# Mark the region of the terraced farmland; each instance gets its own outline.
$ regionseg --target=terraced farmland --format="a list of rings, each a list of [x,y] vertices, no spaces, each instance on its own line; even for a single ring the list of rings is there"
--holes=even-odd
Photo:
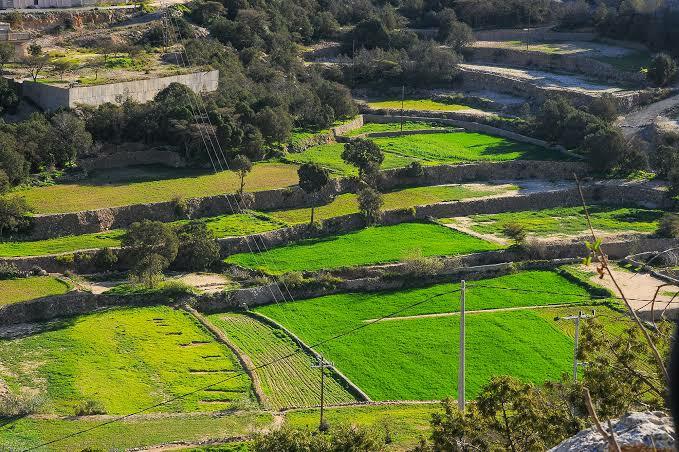
[[[416,160],[425,165],[454,164],[481,161],[504,161],[521,159],[534,160],[560,160],[564,157],[556,151],[550,151],[540,147],[489,135],[469,132],[443,132],[445,133],[421,134],[375,138],[371,139],[385,151],[385,158],[381,168],[388,169],[404,167]],[[312,147],[300,153],[289,154],[286,159],[294,163],[315,162],[341,174],[354,174],[356,170],[341,159],[343,144],[337,143]]]
[[[368,133],[385,132],[397,132],[401,131],[401,122],[392,122],[390,123],[366,123],[361,127],[346,133],[346,136],[352,137],[355,136]],[[446,126],[440,124],[434,123],[414,121],[404,121],[402,125],[403,127],[403,131],[424,130],[439,130],[444,131],[447,129],[452,129],[452,127]]]
[[[494,195],[518,189],[518,187],[511,185],[440,185],[442,186],[419,187],[408,188],[394,191],[383,194],[383,210],[399,209],[442,202]],[[320,220],[359,212],[356,194],[344,194],[336,197],[331,203],[316,208],[315,218]],[[270,212],[271,217],[291,224],[309,222],[311,208],[302,208]]]
[[[520,223],[528,233],[543,236],[558,234],[577,234],[585,231],[589,228],[582,207],[566,207],[559,208],[509,213],[473,215],[463,220],[459,219],[441,220],[447,222],[469,224],[470,228],[478,233],[501,235],[504,225],[508,223]],[[609,232],[631,232],[652,233],[656,231],[659,221],[664,214],[663,210],[655,209],[633,208],[622,208],[598,205],[588,207],[593,227],[598,230]]]
[[[236,191],[240,185],[237,173],[230,171],[224,171],[215,174],[188,170],[138,170],[138,175],[134,170],[130,170],[131,174],[116,172],[106,173],[78,183],[57,184],[52,186],[38,187],[17,191],[34,209],[36,213],[55,213],[70,212],[143,203],[170,201],[177,197],[188,198],[222,194]],[[296,166],[274,163],[261,163],[255,165],[252,171],[247,177],[247,190],[254,191],[285,187],[295,185],[298,181]]]
[[[246,376],[235,374],[241,370],[234,355],[224,346],[219,344],[190,317],[184,312],[161,306],[152,308],[120,309],[91,314],[58,324],[48,331],[18,339],[0,341],[0,378],[13,390],[18,391],[22,388],[45,395],[47,402],[42,409],[45,413],[72,415],[76,406],[86,401],[95,401],[106,414],[126,414],[233,376],[230,380],[184,398],[176,400],[151,411],[180,412],[224,410],[247,402],[250,398],[250,381]]]
[[[19,278],[0,280],[0,306],[17,303],[32,299],[54,295],[64,294],[70,289],[70,285],[64,281],[53,277],[45,276],[43,277],[37,277]]]
[[[380,322],[334,342],[322,346],[319,351],[335,362],[339,369],[376,400],[408,399],[433,400],[454,395],[457,360],[458,294],[454,292],[455,285],[443,284],[427,288],[375,294],[342,294],[285,304],[266,306],[256,310],[283,323],[307,343],[315,343],[391,312],[398,311],[414,303],[436,297],[414,308],[399,312],[398,318]],[[468,289],[467,345],[468,355],[468,396],[473,397],[492,375],[507,374],[538,383],[548,379],[557,379],[572,363],[572,340],[553,322],[543,317],[531,306],[583,303],[591,297],[585,289],[552,272],[532,271],[469,283]],[[556,297],[548,294],[526,294],[519,290],[537,285],[549,292],[554,290],[565,295]],[[487,288],[481,286],[508,287],[515,290]],[[525,366],[526,360],[530,360],[532,366]],[[513,311],[505,308],[526,308]]]
[[[393,226],[373,227],[341,235],[308,240],[263,252],[257,256],[250,253],[235,254],[226,259],[227,263],[235,264],[245,267],[258,269],[273,274],[294,271],[307,271],[392,262],[406,259],[415,255],[430,256],[454,255],[498,249],[498,245],[435,224],[413,223],[405,223]]]
[[[316,361],[313,357],[300,350],[299,346],[283,331],[263,323],[250,315],[232,313],[210,315],[210,320],[227,334],[229,339],[234,342],[239,349],[250,358],[255,366],[266,364],[280,358],[295,354],[290,358],[256,371],[260,379],[263,391],[271,407],[275,409],[316,406],[320,403],[320,371],[311,367]],[[335,404],[355,401],[354,397],[335,378],[326,378],[325,395],[326,403]]]
[[[368,106],[375,109],[387,109],[400,110],[402,107],[407,110],[438,111],[456,111],[469,109],[471,107],[459,104],[450,104],[436,101],[429,99],[407,99],[402,102],[400,99],[394,99],[390,100],[385,100],[368,102]]]

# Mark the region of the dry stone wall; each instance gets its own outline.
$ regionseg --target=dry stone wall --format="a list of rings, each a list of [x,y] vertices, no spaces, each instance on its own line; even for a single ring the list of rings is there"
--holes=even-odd
[[[232,213],[235,195],[218,195],[202,198],[194,198],[187,200],[186,215],[178,215],[176,203],[170,202],[132,205],[61,214],[37,215],[32,218],[32,226],[28,238],[35,240],[97,232],[118,228],[125,228],[134,222],[145,219],[168,222],[188,217],[193,218],[200,218]],[[546,179],[571,179],[574,172],[582,176],[588,173],[588,168],[585,164],[574,162],[511,161],[507,162],[426,167],[422,176],[410,177],[402,170],[392,170],[384,171],[380,181],[383,189],[388,190],[411,185],[434,185],[488,180],[541,178]],[[269,210],[308,207],[312,201],[298,186],[289,188],[264,191],[252,193],[253,198],[250,208],[254,210]],[[351,179],[336,179],[323,190],[318,198],[320,203],[327,203],[337,195],[355,191],[355,181]]]
[[[595,59],[577,55],[547,53],[538,51],[524,50],[496,47],[471,47],[466,50],[465,54],[471,62],[482,62],[522,68],[536,68],[549,71],[561,71],[584,74],[607,81],[628,82],[645,85],[647,81],[643,73],[621,71],[610,64],[599,61]]]

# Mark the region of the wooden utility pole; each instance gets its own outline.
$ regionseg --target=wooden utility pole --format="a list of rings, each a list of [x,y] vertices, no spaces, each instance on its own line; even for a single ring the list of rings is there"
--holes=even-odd
[[[581,311],[576,315],[569,316],[563,317],[556,317],[555,320],[567,320],[574,321],[575,326],[574,341],[573,368],[573,378],[574,382],[577,382],[577,375],[578,367],[584,365],[584,363],[579,362],[577,358],[579,346],[580,324],[581,320],[593,318],[596,314],[595,310],[592,310],[591,314],[587,315]]]
[[[466,291],[465,280],[462,280],[460,287],[460,326],[459,349],[458,385],[458,407],[460,412],[464,412],[465,404],[465,299]]]
[[[327,425],[324,418],[324,391],[325,373],[325,369],[328,368],[333,367],[332,363],[327,361],[319,354],[317,364],[310,366],[313,368],[319,368],[321,372],[320,400],[320,410],[319,431],[323,431],[327,430]]]

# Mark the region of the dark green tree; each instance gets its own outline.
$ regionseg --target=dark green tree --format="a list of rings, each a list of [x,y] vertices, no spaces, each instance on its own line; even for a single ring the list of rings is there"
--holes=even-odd
[[[15,196],[2,196],[0,199],[0,238],[4,237],[8,232],[10,234],[24,231],[30,226],[31,222],[29,215],[31,208],[23,197]]]
[[[215,239],[213,232],[207,228],[205,222],[199,221],[194,221],[181,226],[177,231],[179,243],[178,253],[174,263],[177,268],[185,270],[200,271],[206,270],[213,264],[219,260],[220,254],[220,249],[219,245]]]
[[[359,190],[357,194],[359,210],[365,218],[368,225],[371,225],[379,222],[381,215],[381,211],[384,201],[381,193],[369,186],[365,186]]]
[[[154,286],[162,276],[162,272],[170,266],[177,256],[179,243],[177,235],[171,226],[157,221],[144,220],[132,224],[123,238],[122,243],[123,248],[130,257],[134,263],[131,272],[133,278],[149,286]]]
[[[306,193],[312,197],[311,217],[310,224],[314,224],[314,218],[318,192],[324,188],[329,182],[329,171],[316,163],[304,163],[298,168],[299,184],[300,188]]]
[[[86,130],[84,121],[72,113],[68,112],[61,112],[54,115],[50,120],[51,126],[51,134],[49,138],[50,144],[50,151],[56,164],[63,165],[75,161],[79,153],[86,153],[92,145],[92,135]]]
[[[669,54],[661,53],[654,56],[648,69],[647,76],[656,86],[666,86],[672,81],[673,81],[677,74],[677,63]]]
[[[372,141],[365,139],[355,139],[345,144],[341,157],[345,162],[358,168],[359,176],[363,178],[368,175],[376,173],[384,159],[384,154],[380,147]]]
[[[238,154],[232,161],[230,166],[231,170],[236,172],[239,176],[240,180],[240,186],[238,192],[242,198],[244,194],[245,182],[245,178],[248,173],[252,170],[253,166],[252,162],[244,155]]]

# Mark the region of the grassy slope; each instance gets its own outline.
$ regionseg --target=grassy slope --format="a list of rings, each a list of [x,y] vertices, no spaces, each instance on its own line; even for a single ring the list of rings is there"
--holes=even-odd
[[[382,165],[383,169],[404,167],[416,160],[426,165],[451,164],[478,161],[503,161],[520,159],[543,160],[557,160],[563,158],[560,154],[539,147],[489,135],[466,132],[442,133],[410,135],[394,137],[377,138],[373,139],[385,152],[385,159]],[[340,174],[354,174],[356,170],[341,159],[343,144],[337,143],[312,147],[302,152],[287,155],[287,159],[295,163],[316,162]]]
[[[69,212],[142,203],[170,201],[177,196],[187,198],[214,195],[236,191],[239,184],[237,173],[228,171],[212,174],[199,173],[187,170],[165,170],[150,181],[148,175],[136,181],[127,179],[118,172],[113,178],[100,177],[80,183],[60,184],[52,186],[32,188],[18,191],[38,213],[52,213]],[[296,184],[298,180],[296,167],[277,163],[262,163],[254,166],[253,170],[246,178],[246,190],[253,191],[284,187]]]
[[[258,268],[270,273],[305,270],[316,270],[391,262],[407,258],[419,250],[423,256],[452,255],[497,249],[496,245],[438,225],[418,223],[406,223],[393,226],[373,227],[341,235],[309,240],[269,250],[257,256],[247,253],[233,255],[227,258],[226,262],[252,268]]]
[[[499,193],[500,189],[491,188],[481,189],[469,188],[463,185],[446,185],[444,186],[416,187],[390,192],[383,194],[384,205],[383,210],[399,209],[447,201],[451,201],[474,197],[480,197]],[[316,209],[316,218],[320,220],[342,215],[357,213],[358,209],[356,194],[345,194],[339,196],[332,202],[326,205],[320,206]],[[300,223],[309,222],[311,208],[302,208],[270,212],[272,217],[287,223]]]
[[[109,414],[125,414],[220,380],[240,369],[235,357],[226,347],[217,343],[186,314],[167,307],[154,307],[139,309],[119,309],[78,317],[61,328],[19,339],[0,341],[0,359],[5,367],[0,370],[0,375],[14,391],[22,387],[33,387],[46,394],[49,401],[43,411],[71,415],[75,405],[85,400],[97,400]],[[151,411],[214,411],[228,408],[249,397],[249,380],[244,376],[239,376],[212,389],[221,391],[200,392]],[[203,403],[207,400],[224,402],[216,403]]]
[[[385,132],[397,132],[401,130],[401,124],[397,121],[392,123],[368,123],[357,129],[355,129],[347,133],[346,136],[355,136],[366,133]],[[424,122],[404,121],[403,126],[403,131],[419,130],[446,129],[446,127],[440,124]]]
[[[52,277],[44,276],[46,277],[39,277],[19,278],[4,280],[0,280],[0,306],[16,303],[46,296],[62,294],[66,293],[69,289],[69,285],[63,281]]]
[[[352,175],[357,174],[355,167],[347,164],[342,160],[341,155],[345,145],[338,143],[332,144],[320,145],[311,147],[300,153],[292,153],[287,155],[286,159],[291,162],[300,164],[305,163],[317,163],[327,168],[333,172],[344,175]],[[406,167],[416,159],[405,156],[401,156],[387,153],[381,167],[383,169],[390,169],[402,167]]]
[[[521,159],[543,160],[548,159],[559,159],[559,154],[533,145],[515,142],[507,139],[484,134],[465,132],[413,135],[374,139],[375,143],[387,152],[422,160],[431,164],[446,163],[457,163],[473,161],[501,161]]]
[[[312,369],[313,359],[305,353],[299,353],[284,361],[257,371],[265,393],[275,409],[294,407],[308,407],[318,405],[320,398],[319,388],[320,378],[318,369]],[[225,332],[230,339],[238,346],[240,350],[251,358],[256,367],[277,359],[297,352],[299,348],[285,332],[271,327],[249,316],[243,314],[230,313],[210,315],[210,320]],[[330,404],[355,401],[355,399],[333,378],[326,379],[325,396],[326,403]]]
[[[456,364],[458,316],[387,321],[372,325],[340,340],[323,346],[320,351],[337,364],[340,370],[376,399],[438,399],[454,394],[454,379]],[[557,378],[569,367],[572,342],[550,322],[538,316],[534,310],[472,314],[468,315],[469,397],[473,396],[492,375],[511,374],[529,381],[539,382],[547,378]],[[379,294],[346,294],[323,297],[284,305],[270,305],[257,310],[284,323],[307,343],[312,344],[362,324],[364,320],[373,319],[436,295],[441,296],[398,315],[413,315],[457,311],[458,298],[453,285],[444,284],[427,288]],[[564,303],[582,301],[587,295],[584,289],[551,272],[532,271],[469,284],[467,309],[471,310]],[[545,294],[526,294],[521,292],[473,287],[479,284],[519,288],[539,288],[574,295],[557,297]],[[532,366],[524,365],[529,360]]]
[[[0,257],[32,256],[76,251],[81,250],[120,246],[125,230],[117,229],[104,232],[62,237],[44,240],[32,241],[4,242],[0,243]],[[219,238],[252,234],[270,231],[287,225],[262,213],[254,213],[249,215],[243,214],[225,215],[203,219],[209,229]],[[171,224],[182,224],[186,221],[179,221]]]
[[[120,450],[154,445],[178,441],[200,441],[206,438],[224,438],[240,436],[268,427],[273,419],[269,413],[255,412],[229,413],[223,416],[203,415],[169,418],[143,419],[133,418],[112,424],[52,445],[49,450],[62,451],[85,450]],[[102,420],[84,419],[40,419],[24,418],[12,423],[10,427],[0,428],[0,444],[12,450],[22,450],[100,424]]]
[[[431,100],[432,99],[406,99],[403,103],[403,109],[408,110],[444,111],[455,111],[469,109],[470,107],[458,104],[448,104]],[[400,99],[396,100],[387,100],[371,102],[367,102],[371,108],[378,109],[401,109],[402,103]]]
[[[510,222],[517,222],[523,225],[527,231],[538,235],[561,234],[576,234],[587,230],[587,225],[582,207],[566,207],[533,211],[493,214],[475,215],[469,216],[473,222],[472,229],[480,233],[502,234],[503,225]],[[604,206],[590,206],[589,210],[594,228],[605,231],[632,231],[652,233],[656,230],[664,211],[639,208],[620,208]]]

